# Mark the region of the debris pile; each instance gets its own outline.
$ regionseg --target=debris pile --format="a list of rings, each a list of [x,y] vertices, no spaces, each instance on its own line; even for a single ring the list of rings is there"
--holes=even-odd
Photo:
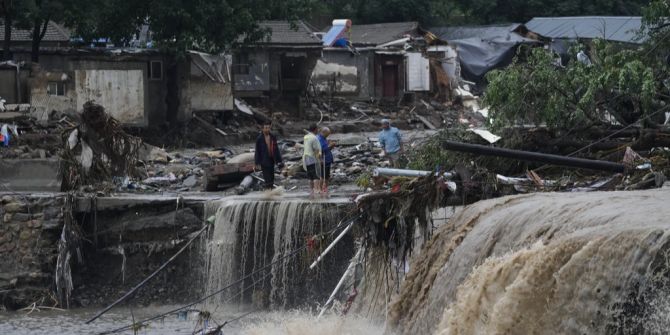
[[[418,178],[395,177],[389,181],[390,189],[374,191],[360,195],[354,200],[358,207],[364,214],[364,234],[367,240],[374,246],[384,245],[392,258],[398,260],[404,260],[413,248],[417,232],[421,233],[424,241],[429,240],[432,229],[430,213],[437,208],[442,207],[450,192],[446,179],[441,175],[429,174]]]
[[[111,117],[104,111],[104,107],[89,101],[84,106],[80,125],[65,131],[63,137],[64,148],[61,152],[61,159],[60,174],[62,178],[62,190],[75,190],[87,185],[96,185],[110,181],[112,177],[139,176],[137,165],[138,159],[138,152],[142,143],[139,138],[129,135],[122,129],[117,120]]]
[[[424,129],[435,130],[441,128],[463,126],[477,128],[485,126],[487,114],[485,110],[479,109],[478,98],[462,89],[458,98],[452,101],[440,102],[432,98],[412,95],[407,100],[366,102],[349,100],[342,98],[333,98],[327,101],[320,99],[315,99],[306,109],[307,119],[316,121],[325,122],[336,132],[346,133],[356,131],[366,131],[381,118],[389,118],[395,121],[394,126],[403,129]],[[282,117],[281,122],[290,124],[292,120]]]
[[[16,112],[0,112],[0,159],[22,159],[49,158],[57,156],[60,146],[61,140],[58,135],[62,130],[71,125],[71,123],[66,116],[60,117],[54,115],[44,122],[39,122],[29,115],[29,113],[20,111]]]

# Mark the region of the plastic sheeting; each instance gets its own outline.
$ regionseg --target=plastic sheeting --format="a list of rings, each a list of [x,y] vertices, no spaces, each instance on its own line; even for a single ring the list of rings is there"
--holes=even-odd
[[[447,40],[450,45],[456,48],[461,66],[461,75],[463,79],[477,83],[482,83],[484,79],[485,74],[493,69],[503,67],[509,65],[512,61],[516,53],[518,46],[522,44],[540,44],[537,41],[525,38],[510,30],[517,28],[518,24],[505,26],[466,27],[432,28],[431,31],[438,35],[442,40]],[[461,38],[457,39],[450,38],[452,35]]]

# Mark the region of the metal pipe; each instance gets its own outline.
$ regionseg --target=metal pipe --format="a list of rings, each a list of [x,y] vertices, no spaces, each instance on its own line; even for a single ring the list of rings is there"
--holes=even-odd
[[[448,150],[464,152],[475,154],[492,156],[508,158],[527,161],[537,162],[554,165],[571,167],[622,173],[625,171],[625,165],[611,162],[561,156],[557,155],[532,152],[499,148],[473,144],[469,144],[452,141],[442,141],[443,147]]]
[[[413,170],[402,169],[388,168],[375,168],[373,172],[373,176],[395,176],[414,177],[418,177],[430,175],[435,173],[431,171]],[[450,172],[444,172],[443,176],[448,179],[452,178],[454,174]]]
[[[318,257],[310,266],[310,269],[313,269],[325,256],[344,236],[353,226],[356,221],[354,218],[349,224],[332,242]]]
[[[335,288],[322,308],[316,320],[320,319],[326,310],[327,306],[333,301],[335,296],[339,291],[344,283],[345,280],[350,272],[356,268],[356,266],[359,262],[358,260],[364,248],[361,246],[353,258],[348,267],[341,278],[337,284]]]

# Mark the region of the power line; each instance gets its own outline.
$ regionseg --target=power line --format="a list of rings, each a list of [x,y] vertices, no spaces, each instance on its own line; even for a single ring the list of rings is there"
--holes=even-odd
[[[306,244],[296,249],[263,267],[256,270],[233,282],[195,301],[164,313],[142,320],[132,324],[108,331],[97,333],[100,335],[112,334],[131,329],[138,324],[142,324],[159,319],[166,316],[188,308],[193,306],[221,293],[226,290],[242,282],[248,278],[265,270],[286,259],[291,258],[307,248],[308,244]],[[349,219],[340,221],[336,227],[327,232],[322,234],[323,235],[332,234],[333,233],[346,224],[347,225],[351,222],[360,218],[363,214],[359,214]]]

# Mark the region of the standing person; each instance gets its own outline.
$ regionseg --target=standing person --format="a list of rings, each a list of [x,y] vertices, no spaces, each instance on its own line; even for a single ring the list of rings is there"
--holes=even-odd
[[[382,130],[379,134],[379,140],[385,156],[388,156],[391,166],[395,168],[399,167],[398,162],[400,155],[403,151],[403,147],[401,135],[400,131],[395,127],[391,127],[389,119],[381,119],[382,126]]]
[[[331,166],[334,160],[331,149],[335,146],[335,142],[326,140],[331,133],[330,129],[327,127],[323,127],[317,136],[318,141],[319,140],[323,157],[322,161],[323,165],[323,175],[321,181],[321,188],[324,195],[328,193],[328,185],[330,177],[331,170]]]
[[[304,137],[304,143],[303,166],[307,173],[308,174],[310,190],[310,198],[321,192],[320,187],[321,171],[319,163],[321,159],[321,146],[315,134],[318,132],[318,128],[316,124],[309,125],[308,133]]]
[[[274,184],[275,172],[275,165],[279,165],[280,169],[283,165],[281,154],[277,143],[277,139],[275,135],[271,133],[271,129],[272,125],[270,121],[265,121],[262,130],[257,138],[255,148],[255,164],[256,170],[262,170],[263,178],[265,182],[264,189],[272,189]]]

